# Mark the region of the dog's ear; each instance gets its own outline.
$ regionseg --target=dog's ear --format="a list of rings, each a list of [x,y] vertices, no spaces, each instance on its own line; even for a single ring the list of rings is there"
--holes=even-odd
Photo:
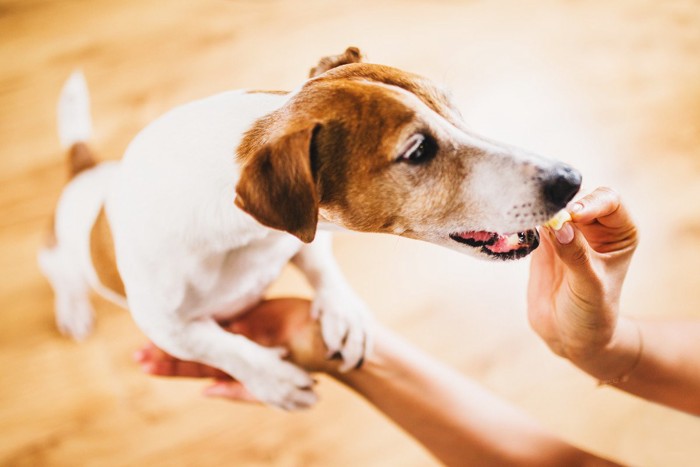
[[[244,164],[236,190],[235,204],[262,224],[275,229],[287,231],[308,244],[314,239],[318,220],[319,198],[311,160],[311,146],[315,127],[296,130],[276,136],[261,144],[246,148],[239,148],[239,156]]]
[[[358,63],[362,61],[362,55],[360,51],[357,47],[348,47],[343,54],[329,56],[321,58],[317,66],[311,69],[309,75],[310,78],[314,78],[331,69],[343,65],[354,63]]]

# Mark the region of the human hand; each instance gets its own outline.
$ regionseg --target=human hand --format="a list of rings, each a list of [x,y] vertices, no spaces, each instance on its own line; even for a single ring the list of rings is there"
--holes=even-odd
[[[264,346],[285,348],[289,351],[285,358],[309,371],[322,372],[335,372],[340,362],[326,359],[327,350],[323,342],[318,322],[312,318],[310,310],[312,304],[307,300],[292,298],[282,298],[263,301],[244,315],[230,322],[221,324],[227,331],[243,335]],[[154,375],[205,378],[213,378],[216,382],[203,390],[205,395],[225,398],[242,401],[256,401],[240,382],[234,380],[227,374],[215,368],[199,363],[179,360],[162,351],[152,343],[148,343],[134,355],[145,373]]]
[[[618,319],[621,288],[638,241],[636,227],[617,193],[608,188],[599,188],[568,207],[573,220],[556,233],[548,228],[541,229],[542,246],[533,253],[528,290],[528,316],[532,327],[556,354],[567,358],[586,371],[603,380],[618,377],[635,364],[626,353],[610,360],[605,357],[605,352],[619,340],[640,338],[629,322]]]

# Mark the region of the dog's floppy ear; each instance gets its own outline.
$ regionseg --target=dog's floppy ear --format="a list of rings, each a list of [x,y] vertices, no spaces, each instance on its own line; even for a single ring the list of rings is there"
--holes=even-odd
[[[297,129],[274,137],[263,143],[251,146],[244,143],[238,151],[244,165],[237,186],[235,204],[262,224],[275,229],[287,231],[308,244],[314,239],[318,220],[319,198],[311,161],[311,145],[315,127]]]
[[[329,56],[321,58],[317,66],[311,69],[309,75],[310,78],[314,78],[331,69],[343,65],[354,63],[358,63],[362,61],[362,55],[360,51],[357,47],[348,47],[343,54]]]

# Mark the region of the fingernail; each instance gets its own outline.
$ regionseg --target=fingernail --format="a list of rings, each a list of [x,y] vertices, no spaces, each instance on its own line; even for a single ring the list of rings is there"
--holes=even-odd
[[[583,209],[583,205],[579,202],[573,202],[575,203],[571,203],[568,207],[568,210],[573,213],[581,211]]]
[[[559,230],[554,232],[558,242],[563,245],[570,244],[574,237],[574,232],[573,228],[569,222],[566,222],[563,227]]]
[[[146,363],[141,364],[141,369],[143,373],[150,374],[154,374],[156,371],[156,366],[153,362],[148,362]]]

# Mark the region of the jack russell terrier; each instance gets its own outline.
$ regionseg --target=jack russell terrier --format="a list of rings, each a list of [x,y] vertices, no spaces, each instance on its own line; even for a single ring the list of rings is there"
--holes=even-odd
[[[226,92],[177,107],[148,126],[131,142],[121,162],[95,163],[85,142],[91,131],[87,88],[81,74],[71,76],[59,101],[59,132],[63,145],[70,149],[69,167],[73,176],[59,199],[51,239],[39,255],[39,264],[54,289],[57,324],[64,333],[81,340],[90,332],[94,313],[88,299],[89,288],[130,309],[136,323],[155,344],[180,359],[198,361],[219,368],[239,380],[258,400],[288,410],[308,407],[316,401],[312,378],[302,369],[284,360],[280,349],[267,348],[222,329],[216,322],[238,315],[262,299],[263,293],[290,260],[303,272],[316,292],[313,308],[330,354],[342,357],[344,371],[360,365],[370,346],[367,308],[349,287],[333,259],[328,225],[361,232],[383,232],[426,241],[484,258],[505,260],[523,258],[538,246],[536,227],[564,207],[580,188],[581,176],[569,166],[481,137],[468,129],[448,93],[425,78],[382,65],[361,63],[360,50],[349,47],[343,54],[322,59],[302,86],[291,92],[241,90]]]

